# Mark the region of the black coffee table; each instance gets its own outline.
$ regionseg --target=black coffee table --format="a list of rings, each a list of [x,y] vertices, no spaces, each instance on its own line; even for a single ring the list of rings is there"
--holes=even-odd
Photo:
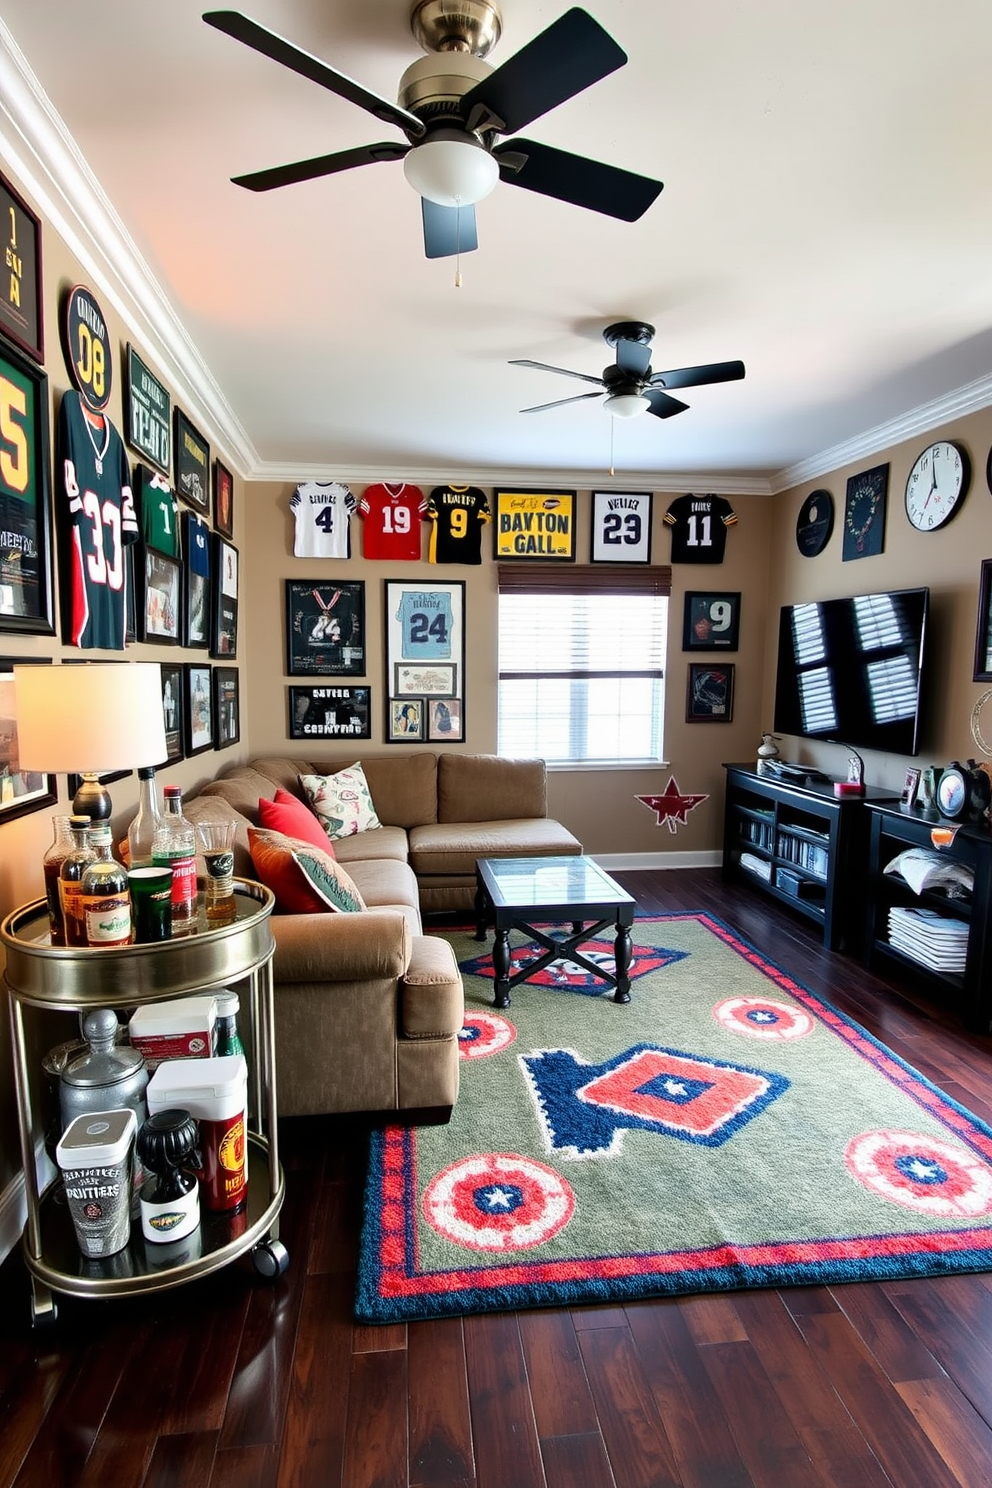
[[[494,1007],[510,1006],[510,990],[556,960],[570,960],[616,989],[613,1000],[621,1005],[630,1001],[629,970],[632,950],[631,929],[636,901],[587,855],[476,860],[477,940],[485,940],[488,922],[495,925],[493,960],[495,979]],[[615,926],[615,976],[582,955],[577,947],[597,936],[609,925]],[[511,977],[509,931],[516,927],[546,949],[544,954]],[[535,921],[571,921],[571,936],[551,936],[535,926]]]

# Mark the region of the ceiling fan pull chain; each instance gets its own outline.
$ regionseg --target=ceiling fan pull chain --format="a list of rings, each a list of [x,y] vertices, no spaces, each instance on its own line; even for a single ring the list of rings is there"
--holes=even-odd
[[[456,258],[454,282],[454,287],[460,289],[462,286],[462,280],[460,264],[460,236],[461,216],[459,208],[460,202],[456,207],[456,227],[455,231],[456,253]]]
[[[610,457],[609,474],[611,477],[615,475],[614,464],[614,439],[616,422],[612,417],[610,420]]]

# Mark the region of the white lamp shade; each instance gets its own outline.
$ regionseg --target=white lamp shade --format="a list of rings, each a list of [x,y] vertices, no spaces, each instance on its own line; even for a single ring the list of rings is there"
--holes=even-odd
[[[646,395],[638,394],[614,394],[607,398],[604,405],[606,411],[615,417],[628,418],[637,416],[647,411],[650,406],[650,402]]]
[[[485,149],[466,140],[439,139],[426,142],[410,150],[404,158],[403,168],[408,181],[418,194],[439,205],[453,207],[473,204],[481,200],[493,190],[499,179],[498,163]]]
[[[159,663],[89,663],[63,666],[30,665],[14,666],[14,689],[20,769],[48,773],[107,772],[163,764],[167,755]]]

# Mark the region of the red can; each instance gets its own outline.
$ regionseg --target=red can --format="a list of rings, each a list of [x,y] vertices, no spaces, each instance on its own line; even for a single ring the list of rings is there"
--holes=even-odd
[[[247,1201],[247,1062],[242,1054],[200,1059],[168,1060],[159,1065],[149,1082],[146,1093],[149,1115],[168,1108],[185,1108],[198,1121],[201,1155],[201,1202],[204,1208],[220,1212],[237,1210]]]

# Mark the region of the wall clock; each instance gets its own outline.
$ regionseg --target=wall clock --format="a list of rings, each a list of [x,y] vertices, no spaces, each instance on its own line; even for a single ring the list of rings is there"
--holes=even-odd
[[[884,547],[884,531],[889,465],[884,464],[851,477],[847,480],[842,560],[847,561],[880,554]]]
[[[823,488],[812,492],[805,499],[798,515],[796,527],[796,539],[798,550],[803,556],[812,557],[821,553],[832,535],[834,519],[834,503],[831,493]]]
[[[946,441],[936,441],[927,447],[914,462],[907,479],[905,491],[905,509],[911,525],[921,532],[935,531],[945,525],[962,505],[970,483],[970,462],[966,452],[957,444]]]

